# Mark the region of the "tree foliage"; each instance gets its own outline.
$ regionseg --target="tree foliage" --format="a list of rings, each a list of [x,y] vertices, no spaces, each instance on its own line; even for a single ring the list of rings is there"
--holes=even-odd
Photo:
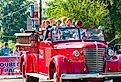
[[[112,32],[113,30],[112,35],[119,35],[119,38],[117,42],[120,43],[121,41],[121,22],[120,24],[121,20],[121,0],[105,0],[105,3],[108,4],[108,7],[107,7],[109,11],[109,13],[111,20],[111,22]]]
[[[11,50],[15,49],[15,43],[11,40],[8,41],[8,46]],[[4,46],[5,42],[1,42],[0,40],[0,48],[2,48]]]
[[[84,23],[86,25],[98,25],[102,24],[105,25],[109,25],[107,24],[103,21],[101,20],[109,21],[110,19],[111,18],[104,19],[109,16],[108,15],[109,11],[105,8],[107,8],[107,5],[103,4],[103,1],[99,0],[64,0],[66,1],[62,0],[54,0],[48,3],[49,8],[47,9],[47,13],[48,17],[53,17],[58,18],[64,16],[70,17],[70,18],[74,19],[78,20],[76,19],[81,19]]]
[[[29,4],[32,3],[26,0],[1,0],[0,3],[1,1],[0,6],[1,6],[3,7],[0,7],[1,11],[0,10],[1,16],[0,14],[1,24],[1,28],[3,28],[3,35],[2,39],[7,40],[8,40],[8,38],[14,39],[13,38],[15,37],[13,36],[15,32],[19,32],[19,29],[22,28],[26,29],[27,17],[29,14],[28,12]]]

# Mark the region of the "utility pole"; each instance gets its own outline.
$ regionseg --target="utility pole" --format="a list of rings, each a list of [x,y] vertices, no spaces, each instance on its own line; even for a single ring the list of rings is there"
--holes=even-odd
[[[42,22],[42,0],[40,0],[39,3],[40,7],[39,5],[40,9],[39,8],[40,15],[39,13],[40,17],[39,19],[40,23],[41,26]]]

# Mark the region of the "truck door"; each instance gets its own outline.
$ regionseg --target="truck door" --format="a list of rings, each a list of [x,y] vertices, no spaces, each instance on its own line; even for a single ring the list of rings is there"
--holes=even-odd
[[[39,44],[39,49],[38,47],[39,51],[39,71],[47,74],[48,72],[48,67],[49,61],[51,57],[51,55],[52,43],[53,42],[49,41],[43,40],[45,41],[40,41]]]
[[[45,42],[47,41],[41,41],[39,44],[39,70],[45,73],[48,73],[48,69],[49,63],[51,56],[51,52],[52,48],[50,44],[51,42],[52,41]]]
[[[39,71],[43,73],[44,73],[45,65],[44,57],[45,51],[46,50],[42,47],[40,48],[39,49]]]
[[[38,50],[39,54],[38,52],[39,56],[39,72],[45,73],[44,72],[45,65],[44,58],[45,50],[44,45],[45,47],[43,40],[43,36],[44,35],[40,34],[38,36]]]

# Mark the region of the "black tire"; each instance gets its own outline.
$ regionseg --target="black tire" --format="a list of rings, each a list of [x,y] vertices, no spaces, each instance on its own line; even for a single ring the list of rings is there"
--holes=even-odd
[[[26,82],[39,82],[39,78],[34,77],[30,76],[26,76]]]
[[[116,78],[112,80],[114,81],[112,82],[121,82],[121,78]]]

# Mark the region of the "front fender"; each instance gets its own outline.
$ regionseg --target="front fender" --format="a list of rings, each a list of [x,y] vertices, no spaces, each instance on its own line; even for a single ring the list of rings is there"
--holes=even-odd
[[[20,69],[22,73],[22,67],[24,63],[24,68],[25,66],[24,71],[27,73],[34,72],[38,72],[38,59],[37,54],[33,53],[31,53],[27,52],[27,53],[21,55],[20,60]]]
[[[30,54],[31,53],[25,53],[21,55],[20,60],[20,66],[21,72],[24,71],[25,71],[25,73],[31,72],[32,70],[32,58]],[[24,65],[24,69],[23,67]]]
[[[105,72],[121,72],[121,55],[117,55],[111,58],[109,59],[111,60],[107,60],[106,63]]]
[[[66,59],[68,59],[64,56],[62,55],[59,55],[52,57],[49,63],[49,67],[51,67],[50,65],[52,61],[54,63],[56,68],[56,72],[57,72],[60,77],[61,75],[61,74],[65,72],[66,74],[67,70],[66,71],[67,67],[67,63]],[[52,68],[48,68],[50,69]]]
[[[32,72],[36,73],[39,72],[39,55],[37,53],[33,53],[31,54],[32,62]]]
[[[57,56],[52,57],[50,62],[54,62],[54,63],[56,67],[56,71],[59,77],[60,76],[62,75],[60,74],[66,74],[64,73],[68,74],[67,73],[71,74],[69,73],[74,74],[87,73],[88,72],[86,67],[84,63],[76,61],[71,61],[67,58],[66,57],[61,55],[57,55]],[[50,68],[50,65],[49,66]]]

